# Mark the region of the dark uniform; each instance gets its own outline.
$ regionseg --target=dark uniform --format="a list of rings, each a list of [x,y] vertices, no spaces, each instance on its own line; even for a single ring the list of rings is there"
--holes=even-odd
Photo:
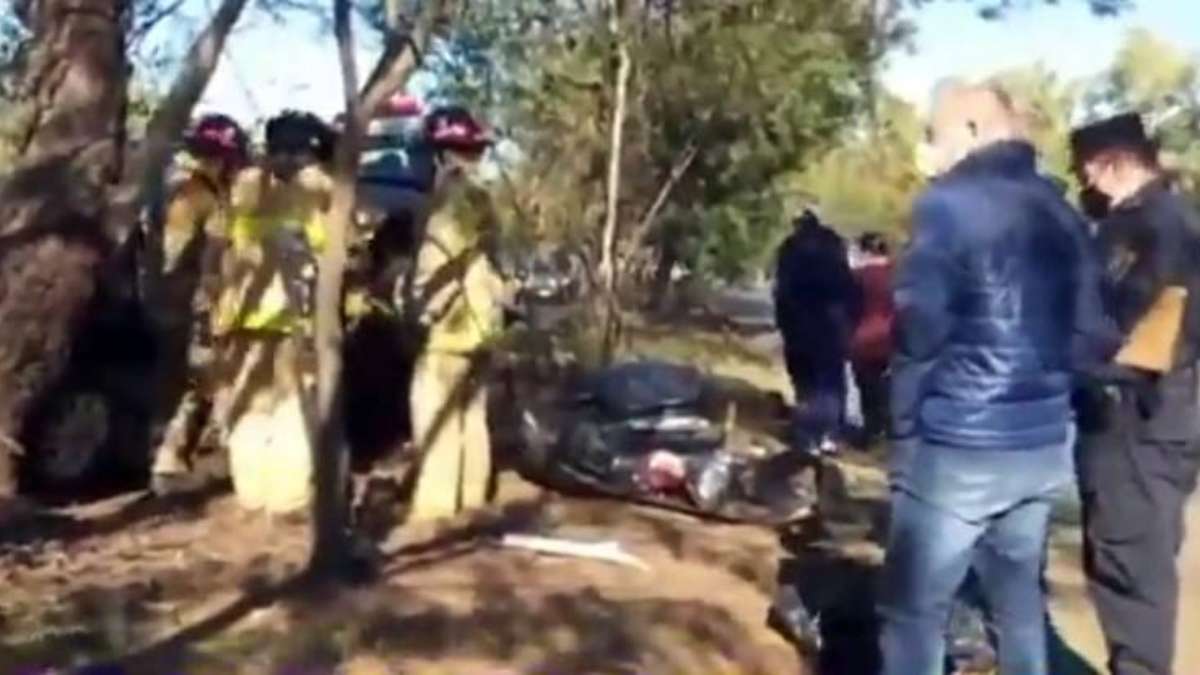
[[[1113,367],[1091,388],[1080,411],[1081,440],[1078,466],[1085,521],[1085,566],[1090,589],[1108,644],[1111,670],[1115,675],[1138,674],[1170,675],[1172,668],[1179,585],[1175,559],[1184,538],[1184,504],[1195,486],[1199,466],[1200,410],[1195,311],[1200,307],[1200,290],[1193,279],[1200,273],[1200,220],[1185,201],[1162,179],[1154,181],[1115,208],[1100,224],[1096,241],[1105,266],[1102,291],[1106,311],[1126,336],[1167,285],[1187,287],[1190,296],[1184,330],[1173,370],[1159,377]]]
[[[846,366],[851,338],[861,307],[861,294],[848,262],[845,244],[835,232],[822,224],[812,211],[807,211],[797,220],[795,232],[783,243],[778,254],[775,294],[776,323],[783,337],[786,367],[794,388],[798,405],[797,430],[803,438],[796,441],[802,443],[813,442],[841,431],[846,397]]]

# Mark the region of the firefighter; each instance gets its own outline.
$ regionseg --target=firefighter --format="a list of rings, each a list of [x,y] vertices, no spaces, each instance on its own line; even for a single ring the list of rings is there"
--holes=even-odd
[[[223,423],[219,413],[204,415],[213,406],[217,383],[216,362],[220,348],[211,337],[211,310],[217,298],[230,218],[230,193],[232,181],[248,159],[248,139],[235,120],[217,113],[200,118],[187,133],[170,190],[163,224],[161,276],[152,302],[164,349],[160,400],[167,406],[161,417],[167,422],[151,468],[151,490],[160,495],[195,487],[194,454],[197,429],[204,429],[202,436],[210,440],[212,432],[221,435]]]
[[[311,492],[311,431],[305,403],[307,388],[312,385],[315,362],[308,338],[315,259],[325,240],[325,218],[333,185],[327,167],[333,156],[334,131],[312,114],[288,111],[270,120],[265,127],[266,153],[263,165],[245,169],[235,182],[232,199],[234,215],[230,234],[231,266],[217,321],[217,332],[229,337],[228,414],[232,424],[229,439],[230,467],[238,500],[247,508],[279,512],[298,511],[307,505]]]
[[[483,374],[488,348],[500,331],[505,288],[494,261],[495,214],[488,194],[477,184],[478,168],[491,140],[483,126],[461,107],[435,109],[426,119],[425,137],[435,152],[436,176],[428,220],[419,245],[416,268],[406,303],[416,313],[426,332],[424,348],[415,365],[411,398],[414,443],[421,460],[409,521],[435,521],[484,504],[492,471],[486,409],[487,392]]]

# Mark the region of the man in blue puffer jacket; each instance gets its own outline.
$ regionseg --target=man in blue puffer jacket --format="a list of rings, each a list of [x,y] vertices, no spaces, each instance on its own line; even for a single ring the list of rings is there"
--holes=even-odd
[[[943,632],[952,598],[971,568],[975,570],[997,625],[1001,674],[1039,675],[1047,672],[1043,593],[1040,578],[1052,497],[1071,481],[1074,428],[1071,407],[1073,373],[1081,358],[1104,359],[1116,345],[1104,338],[1097,272],[1087,247],[1084,225],[1053,184],[1037,174],[1034,148],[1023,140],[1022,124],[1007,96],[995,88],[948,84],[937,91],[929,140],[938,177],[918,199],[913,210],[913,239],[895,281],[896,343],[893,364],[892,410],[894,430],[892,512],[880,606],[885,674],[930,675],[943,673]]]

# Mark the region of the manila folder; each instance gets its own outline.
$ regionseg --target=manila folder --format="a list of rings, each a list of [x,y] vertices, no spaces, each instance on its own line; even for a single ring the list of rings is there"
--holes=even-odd
[[[1126,343],[1115,358],[1117,364],[1158,373],[1168,372],[1173,366],[1176,349],[1182,328],[1183,317],[1188,297],[1187,288],[1172,286],[1164,289],[1145,314],[1133,328]]]

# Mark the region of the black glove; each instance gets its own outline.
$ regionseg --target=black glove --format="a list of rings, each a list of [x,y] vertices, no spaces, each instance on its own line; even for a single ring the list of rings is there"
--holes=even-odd
[[[1076,388],[1072,395],[1072,402],[1078,428],[1081,433],[1092,434],[1099,433],[1109,429],[1112,417],[1112,411],[1115,399],[1110,392],[1110,388],[1100,384],[1091,383]]]
[[[1148,420],[1154,418],[1162,407],[1162,395],[1158,383],[1159,377],[1147,375],[1139,380],[1133,387],[1133,393],[1139,414],[1143,420]]]
[[[527,317],[523,308],[513,305],[505,305],[503,308],[503,323],[505,327],[510,327],[517,323],[525,321]]]

